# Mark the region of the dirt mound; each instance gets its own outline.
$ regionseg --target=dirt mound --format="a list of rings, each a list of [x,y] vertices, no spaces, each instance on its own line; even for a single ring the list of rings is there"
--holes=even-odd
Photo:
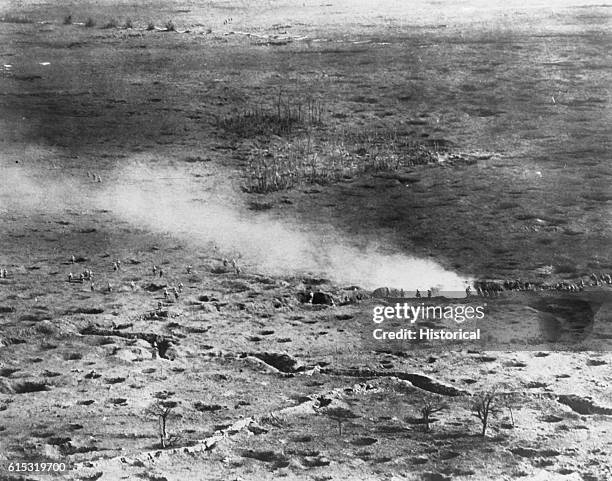
[[[556,399],[560,403],[569,406],[574,411],[582,415],[596,415],[594,414],[612,415],[612,409],[595,405],[592,400],[575,395],[561,395]]]
[[[305,366],[293,357],[287,354],[263,352],[265,353],[255,353],[251,355],[284,373],[293,373],[305,370]]]

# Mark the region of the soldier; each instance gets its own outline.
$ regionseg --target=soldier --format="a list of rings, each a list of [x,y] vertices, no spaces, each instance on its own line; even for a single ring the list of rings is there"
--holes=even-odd
[[[153,265],[152,270],[154,278],[155,277],[157,273],[157,269],[156,265]]]
[[[116,264],[118,268],[118,270],[121,270],[121,262],[118,258],[116,261]]]
[[[95,282],[91,281],[90,286],[90,291],[92,291],[92,293],[95,289],[94,283]]]
[[[107,282],[107,290],[108,292],[112,292],[112,286],[110,282]]]
[[[163,273],[164,273],[162,268],[160,268],[159,271],[159,277],[161,278],[163,277]]]
[[[183,287],[183,283],[179,283],[178,286],[179,293],[180,291],[182,294],[182,290],[184,286]]]
[[[76,261],[76,259],[74,255],[72,255],[71,258],[71,263],[73,263],[73,265]]]
[[[415,297],[417,298],[421,298],[421,294],[419,289],[417,289],[416,292]]]
[[[72,272],[69,272],[68,277],[68,282],[72,282],[73,280],[73,276]]]
[[[135,282],[133,281],[131,281],[130,284],[131,289],[134,290],[135,290],[136,286]]]
[[[429,289],[427,291],[427,297],[430,298],[432,297],[432,291],[433,290]]]
[[[187,274],[190,274],[192,270],[192,265],[188,265],[186,268]]]
[[[465,293],[466,291],[466,297],[470,297],[471,295],[471,287],[469,284],[466,288]]]
[[[84,275],[82,272],[79,276],[79,281],[82,283],[84,280]]]
[[[175,297],[175,300],[178,301],[179,297],[179,293],[176,287],[173,287],[173,293]]]
[[[114,262],[113,265],[113,270],[116,271],[118,270],[118,266],[116,262]]]
[[[164,288],[164,299],[167,300],[168,300],[169,296],[169,292],[168,292],[167,288]]]

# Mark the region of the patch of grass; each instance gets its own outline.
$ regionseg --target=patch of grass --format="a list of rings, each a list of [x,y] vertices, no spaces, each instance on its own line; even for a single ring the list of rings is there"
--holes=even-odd
[[[271,142],[267,147],[253,149],[248,160],[244,190],[251,193],[266,193],[293,188],[300,185],[311,184],[324,185],[341,181],[368,172],[394,172],[409,166],[428,164],[437,162],[436,153],[411,139],[391,132],[353,135],[339,132],[329,136],[331,140],[317,140],[310,134],[287,141]]]
[[[85,23],[85,27],[90,28],[94,27],[96,24],[95,20],[91,17],[88,17]]]
[[[256,106],[245,108],[231,115],[221,118],[218,123],[218,127],[243,138],[255,137],[261,135],[269,135],[284,136],[293,134],[301,128],[322,125],[324,118],[324,111],[322,103],[316,99],[310,98],[303,100],[293,97],[285,98],[280,90],[272,105],[261,104]]]

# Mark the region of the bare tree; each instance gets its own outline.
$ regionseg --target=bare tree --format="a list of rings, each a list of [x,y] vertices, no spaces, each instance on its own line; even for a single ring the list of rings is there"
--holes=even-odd
[[[485,436],[490,417],[498,412],[497,403],[497,394],[496,389],[492,389],[492,390],[481,393],[472,405],[472,415],[478,418],[482,425],[481,436]]]
[[[178,403],[174,401],[156,401],[146,409],[145,414],[156,417],[158,420],[158,431],[160,438],[160,444],[162,448],[166,448],[168,444],[167,421],[171,414],[172,410],[176,407]]]
[[[339,435],[342,435],[342,424],[350,419],[355,419],[360,417],[355,414],[349,409],[342,407],[334,407],[332,408],[324,408],[319,411],[320,412],[338,423]]]
[[[426,399],[420,410],[424,427],[425,432],[430,432],[430,424],[436,420],[431,418],[431,415],[444,410],[448,408],[448,405],[442,403],[437,399]]]

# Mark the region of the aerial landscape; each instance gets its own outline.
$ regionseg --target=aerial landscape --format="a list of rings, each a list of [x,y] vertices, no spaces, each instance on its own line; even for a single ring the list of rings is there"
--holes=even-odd
[[[0,480],[416,480],[531,480],[603,481],[612,479],[612,129],[612,4],[582,0],[505,1],[463,0],[225,0],[4,0],[0,2]],[[428,308],[451,314],[427,317]]]

